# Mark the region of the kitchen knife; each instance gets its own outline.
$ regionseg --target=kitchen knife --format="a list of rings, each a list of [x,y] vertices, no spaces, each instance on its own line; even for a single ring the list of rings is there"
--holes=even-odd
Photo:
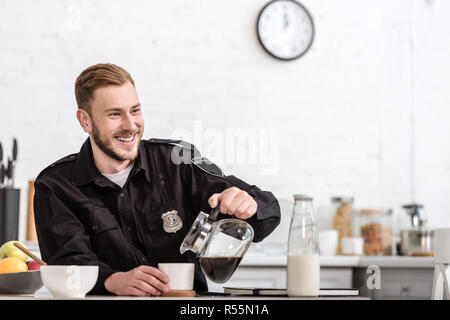
[[[11,164],[10,179],[10,185],[13,186],[14,186],[15,178],[15,165],[16,167],[18,149],[17,140],[15,137],[13,140],[12,160]]]
[[[4,171],[5,169],[3,165],[3,151],[1,141],[0,143],[0,187],[4,186],[3,185],[4,177]]]
[[[8,162],[7,160],[8,165],[7,166],[5,175],[6,177],[6,185],[8,186],[12,186],[12,182],[11,178],[12,172],[12,161],[10,157],[8,157]]]
[[[4,185],[4,181],[6,168],[4,167],[3,162],[0,166],[0,187],[1,189]]]

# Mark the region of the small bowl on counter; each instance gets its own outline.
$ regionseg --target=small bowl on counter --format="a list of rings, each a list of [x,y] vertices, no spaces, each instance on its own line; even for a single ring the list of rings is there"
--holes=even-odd
[[[45,266],[41,266],[41,278],[43,283],[48,290],[54,297],[69,298],[84,298],[89,291],[95,286],[98,276],[98,266],[82,265],[47,265]]]

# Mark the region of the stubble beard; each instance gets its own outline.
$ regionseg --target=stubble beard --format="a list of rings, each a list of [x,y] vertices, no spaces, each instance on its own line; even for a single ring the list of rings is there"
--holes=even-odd
[[[133,161],[136,159],[138,152],[138,148],[142,134],[142,129],[136,133],[136,142],[135,148],[133,152],[124,152],[121,154],[114,150],[113,142],[114,136],[110,137],[101,134],[94,122],[92,120],[92,136],[99,149],[107,155],[113,159],[119,161],[125,161],[129,160]]]

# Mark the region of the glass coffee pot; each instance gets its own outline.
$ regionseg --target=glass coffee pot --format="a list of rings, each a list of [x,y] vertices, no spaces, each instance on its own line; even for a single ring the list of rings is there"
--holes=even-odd
[[[252,241],[254,236],[253,228],[245,221],[235,218],[230,218],[217,220],[219,213],[220,203],[218,203],[216,208],[212,209],[209,215],[201,211],[183,241],[180,247],[180,251],[182,254],[188,250],[192,251],[197,254],[201,268],[207,277],[212,281],[216,283],[224,283],[230,278],[238,266]]]

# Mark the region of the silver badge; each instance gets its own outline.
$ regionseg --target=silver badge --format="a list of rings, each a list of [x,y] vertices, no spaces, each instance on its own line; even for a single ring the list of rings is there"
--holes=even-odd
[[[177,210],[173,210],[162,214],[161,218],[163,219],[163,226],[164,230],[168,233],[174,233],[181,229],[183,225],[183,223],[181,219],[178,215],[178,214]]]

